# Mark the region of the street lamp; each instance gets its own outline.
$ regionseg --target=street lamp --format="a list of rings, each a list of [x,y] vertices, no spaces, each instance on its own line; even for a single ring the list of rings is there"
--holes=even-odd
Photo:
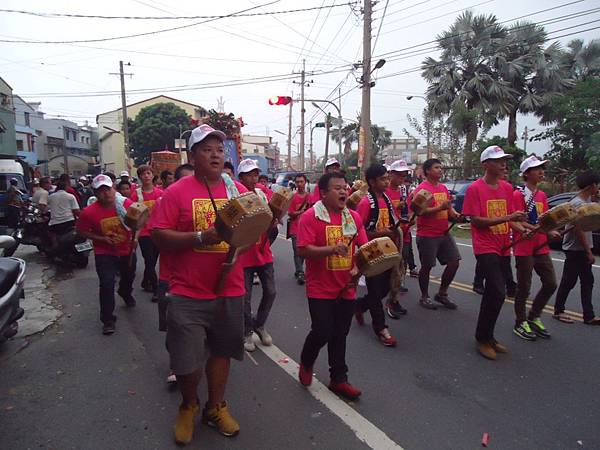
[[[338,145],[338,155],[341,160],[342,158],[342,130],[343,120],[341,112],[341,108],[334,103],[328,100],[313,99],[309,99],[305,101],[311,101],[313,106],[320,110],[329,117],[328,113],[327,113],[320,107],[315,103],[327,103],[333,106],[336,110],[338,114],[338,136],[339,140]],[[328,148],[327,144],[325,148]],[[326,128],[329,130],[329,127]]]
[[[427,141],[427,159],[431,159],[432,157],[432,153],[430,143],[430,128],[431,127],[427,126],[427,133],[426,137]],[[424,100],[427,104],[429,110],[429,103],[426,97],[419,95],[410,95],[405,98],[410,101],[414,98],[420,98]],[[440,145],[441,147],[441,142]]]

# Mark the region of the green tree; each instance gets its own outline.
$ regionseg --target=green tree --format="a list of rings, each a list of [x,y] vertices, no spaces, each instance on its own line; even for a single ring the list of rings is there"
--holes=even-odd
[[[572,87],[572,83],[564,66],[560,63],[562,56],[559,44],[555,42],[546,48],[543,47],[547,39],[547,34],[543,27],[530,22],[515,22],[508,30],[505,40],[503,49],[496,59],[495,63],[502,79],[508,83],[513,94],[505,99],[508,119],[508,147],[514,147],[517,139],[517,114],[538,113],[545,108],[556,94]]]
[[[501,53],[507,34],[506,29],[499,24],[494,15],[475,15],[470,11],[466,11],[458,17],[451,27],[436,38],[441,54],[439,60],[428,56],[422,64],[422,75],[428,83],[427,95],[428,103],[434,115],[448,118],[453,127],[465,137],[464,156],[463,161],[465,177],[472,177],[473,147],[477,139],[479,127],[496,123],[498,115],[508,115],[507,100],[513,100],[514,94],[508,83],[500,78],[495,63]]]
[[[222,113],[212,109],[208,111],[206,116],[202,118],[203,123],[207,124],[217,130],[223,131],[227,136],[227,137],[232,138],[236,135],[240,135],[240,122],[235,117],[233,113]]]
[[[136,165],[147,163],[150,159],[150,154],[155,151],[159,151],[174,148],[174,140],[179,138],[180,134],[180,127],[185,130],[189,127],[191,117],[180,107],[172,103],[159,103],[142,108],[134,120],[129,119],[130,144],[132,148],[132,157],[134,158]]]
[[[372,124],[371,126],[371,130],[373,146],[373,152],[372,159],[369,163],[375,162],[379,160],[379,155],[385,146],[391,144],[391,140],[392,132],[386,129],[385,127]],[[348,160],[351,154],[351,145],[359,140],[359,131],[360,127],[359,123],[350,123],[342,128],[342,140],[344,147],[345,165],[355,165],[350,163]],[[338,133],[334,133],[331,136],[335,143],[339,143],[339,138]]]
[[[587,79],[589,77],[600,76],[600,39],[591,40],[587,45],[584,45],[584,41],[580,39],[576,39],[569,42],[567,46],[568,50],[563,53],[563,64],[567,66],[570,76],[574,79],[579,81]]]
[[[600,169],[599,145],[600,141],[600,79],[591,77],[577,83],[574,88],[563,95],[552,100],[551,107],[554,113],[555,126],[533,137],[533,140],[551,139],[552,143],[552,148],[544,157],[550,160],[551,173],[558,177],[564,177],[567,173],[571,178],[577,172],[590,167]]]

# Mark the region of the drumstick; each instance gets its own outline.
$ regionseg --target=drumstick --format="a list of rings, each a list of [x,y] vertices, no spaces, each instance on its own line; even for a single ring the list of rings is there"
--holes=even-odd
[[[138,230],[133,233],[132,232],[131,246],[129,256],[129,260],[128,264],[130,268],[132,267],[133,263],[133,258],[135,251],[133,245],[139,238],[140,230]]]
[[[238,249],[236,247],[230,246],[226,257],[226,261],[222,265],[222,269],[217,280],[215,288],[215,293],[218,294],[223,287],[226,278],[228,273],[230,272],[236,261],[238,253]]]
[[[533,229],[531,230],[527,233],[522,233],[521,237],[513,242],[509,245],[502,248],[503,253],[505,251],[513,247],[517,244],[525,240],[529,239],[535,234],[541,231],[541,227],[542,226],[538,225]]]
[[[447,229],[444,234],[448,234],[452,229],[458,222],[462,217],[466,217],[461,214],[459,214],[459,216],[455,218],[455,219]]]
[[[574,229],[575,227],[576,226],[572,225],[568,227],[567,227],[563,230],[559,232],[559,234],[561,238],[567,233]],[[548,239],[546,242],[540,245],[539,245],[533,249],[533,254],[534,254],[545,246],[548,245]]]

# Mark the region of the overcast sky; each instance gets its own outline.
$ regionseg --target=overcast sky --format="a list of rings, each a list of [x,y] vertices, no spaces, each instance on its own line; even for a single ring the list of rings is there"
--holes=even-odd
[[[246,14],[336,5],[332,8],[286,14],[225,18],[194,25],[207,19],[141,20],[39,17],[0,11],[0,40],[66,41],[103,39],[192,25],[182,29],[138,37],[87,43],[0,43],[0,74],[26,101],[40,101],[48,117],[64,117],[82,124],[86,119],[95,124],[95,115],[121,107],[119,77],[111,74],[119,71],[119,60],[132,64],[125,70],[134,74],[126,79],[129,104],[161,93],[208,108],[217,108],[217,98],[223,97],[226,111],[245,118],[244,133],[271,134],[286,150],[285,137],[274,131],[287,132],[287,106],[268,106],[267,99],[274,95],[299,95],[299,87],[287,79],[234,86],[205,88],[210,84],[267,77],[283,78],[302,69],[302,58],[306,59],[307,79],[314,81],[306,90],[306,98],[337,100],[337,85],[342,91],[342,115],[354,120],[360,111],[361,97],[356,80],[361,71],[350,71],[352,64],[362,60],[362,18],[358,5],[353,9],[343,0],[309,0],[302,2],[287,0],[231,0],[216,2],[185,0],[106,0],[102,2],[63,0],[46,1],[2,0],[0,8],[49,13],[120,16],[204,16],[229,14],[252,8]],[[390,129],[395,137],[404,137],[403,128],[408,128],[407,114],[420,115],[425,102],[418,98],[408,101],[406,95],[423,95],[427,85],[416,70],[426,56],[438,56],[430,41],[451,24],[459,13],[470,7],[475,13],[495,14],[499,21],[509,21],[522,16],[536,22],[547,21],[546,30],[564,44],[575,37],[587,41],[600,36],[600,29],[581,32],[598,26],[600,11],[569,19],[561,16],[590,10],[599,6],[598,0],[389,0],[385,14],[386,0],[381,0],[374,7],[373,37],[378,36],[373,55],[375,62],[381,54],[389,61],[375,73],[376,84],[372,96],[372,122]],[[534,117],[519,117],[519,137],[524,127],[541,129]],[[323,154],[324,130],[316,129],[314,134],[316,152]],[[324,116],[308,102],[306,120],[320,121]],[[541,153],[549,149],[548,143],[528,143],[528,149]],[[299,106],[294,111],[294,129],[300,125]],[[506,135],[506,123],[489,133]],[[153,89],[157,92],[134,93],[140,89]],[[88,96],[91,91],[109,95]]]

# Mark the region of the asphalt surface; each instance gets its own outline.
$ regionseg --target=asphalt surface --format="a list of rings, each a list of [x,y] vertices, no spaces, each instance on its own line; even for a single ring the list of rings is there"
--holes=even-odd
[[[458,285],[450,291],[459,309],[430,311],[419,308],[416,279],[407,279],[408,293],[401,298],[410,313],[398,321],[389,320],[390,331],[398,340],[398,348],[385,348],[378,343],[368,323],[362,327],[353,324],[348,340],[349,380],[364,392],[360,400],[348,406],[404,449],[480,449],[483,432],[489,434],[489,449],[578,449],[600,449],[600,410],[597,375],[600,371],[600,327],[560,324],[543,315],[553,337],[549,341],[525,342],[512,334],[514,316],[511,304],[504,305],[495,336],[511,350],[493,363],[476,354],[473,336],[480,298],[464,287],[472,282],[474,262],[469,246],[459,246],[463,259],[457,278]],[[0,349],[0,449],[50,448],[55,449],[133,449],[174,448],[171,431],[179,402],[179,394],[169,390],[165,382],[169,360],[164,346],[164,334],[157,331],[156,306],[139,287],[142,266],[139,262],[135,294],[139,306],[128,310],[119,302],[116,334],[103,337],[98,319],[97,280],[92,261],[88,269],[58,276],[52,286],[64,313],[59,322],[26,344],[17,339]],[[278,295],[267,325],[276,346],[290,358],[274,361],[259,349],[241,363],[234,362],[226,396],[242,430],[236,438],[225,438],[198,422],[193,443],[187,448],[242,449],[364,449],[370,447],[358,438],[347,417],[336,415],[281,368],[293,367],[309,327],[308,310],[303,288],[294,283],[290,241],[279,238],[274,246]],[[324,348],[314,368],[318,380],[328,384],[327,354]],[[581,311],[577,292],[569,299],[568,308]],[[201,401],[206,399],[204,383],[199,390]],[[261,287],[255,287],[254,299],[257,303]],[[555,261],[560,278],[562,262]]]

